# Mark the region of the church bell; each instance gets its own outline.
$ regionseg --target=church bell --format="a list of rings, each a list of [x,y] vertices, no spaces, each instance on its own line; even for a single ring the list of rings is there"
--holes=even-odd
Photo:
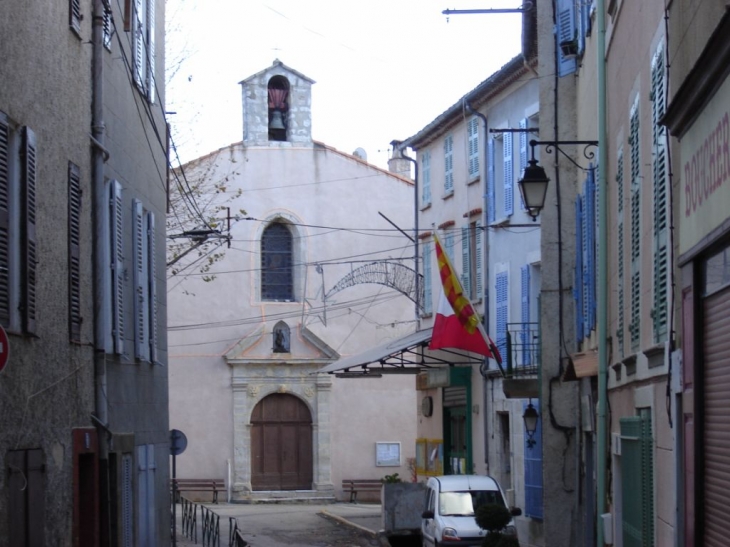
[[[285,126],[283,122],[282,112],[277,109],[272,112],[270,124],[269,125],[270,129],[284,130]]]

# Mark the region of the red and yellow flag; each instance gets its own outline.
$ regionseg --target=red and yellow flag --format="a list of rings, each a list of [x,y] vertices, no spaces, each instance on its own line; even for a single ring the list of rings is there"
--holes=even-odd
[[[437,235],[434,234],[437,261],[440,275],[442,281],[444,293],[447,299],[459,321],[469,334],[473,334],[478,327],[480,322],[480,318],[472,306],[468,298],[463,294],[463,290],[458,278],[455,273],[448,256],[445,252]]]

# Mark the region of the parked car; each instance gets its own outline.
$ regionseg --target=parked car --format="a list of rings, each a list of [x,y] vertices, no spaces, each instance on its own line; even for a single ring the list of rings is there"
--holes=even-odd
[[[475,511],[479,506],[487,504],[497,504],[507,507],[503,491],[497,481],[488,476],[470,475],[451,475],[428,478],[426,488],[426,504],[421,523],[422,543],[424,547],[461,546],[481,546],[487,532],[479,527],[475,520]],[[517,532],[512,520],[502,533],[516,536]],[[511,514],[516,517],[523,513],[520,508],[510,508]]]

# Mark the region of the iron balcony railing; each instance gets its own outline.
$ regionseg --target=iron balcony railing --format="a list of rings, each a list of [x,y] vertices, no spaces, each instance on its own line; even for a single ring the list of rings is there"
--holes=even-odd
[[[537,375],[540,362],[541,348],[540,339],[539,324],[530,322],[524,323],[508,323],[506,337],[506,359],[505,376],[511,378]]]

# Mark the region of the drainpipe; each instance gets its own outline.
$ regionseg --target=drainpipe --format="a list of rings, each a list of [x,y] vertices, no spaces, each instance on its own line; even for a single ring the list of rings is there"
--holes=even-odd
[[[414,164],[414,260],[415,282],[415,295],[416,301],[415,308],[416,330],[420,330],[420,313],[421,311],[419,301],[421,300],[419,274],[419,209],[418,162],[405,154],[405,148],[401,142],[393,141],[394,149],[397,147],[400,153],[401,158],[409,161]]]
[[[489,236],[489,232],[486,228],[488,223],[484,222],[484,268],[486,281],[484,291],[484,321],[488,332],[490,327],[489,318],[489,278],[490,266],[489,251],[490,247]],[[463,101],[467,111],[476,116],[483,122],[484,128],[484,156],[483,169],[485,184],[488,174],[487,168],[489,159],[488,154],[488,118],[476,110],[467,101]],[[489,463],[489,430],[487,417],[487,405],[488,401],[487,390],[487,378],[482,374],[484,387],[483,392],[484,437],[484,445],[486,472],[490,474]],[[485,186],[484,197],[484,209],[483,214],[486,215],[488,210],[488,197]]]
[[[607,192],[606,175],[607,168],[606,131],[606,70],[605,47],[605,0],[597,0],[596,10],[598,31],[597,48],[598,110],[598,140],[599,144],[598,187],[598,212],[599,217],[598,242],[598,297],[597,308],[599,360],[598,382],[597,451],[597,546],[604,547],[604,533],[601,515],[605,512],[606,486],[607,434],[607,279],[607,209],[606,196]]]
[[[111,538],[110,519],[109,445],[110,441],[108,425],[107,382],[105,340],[107,329],[106,299],[109,293],[105,284],[105,267],[109,262],[106,256],[105,219],[104,213],[106,205],[104,182],[104,164],[109,155],[104,146],[103,95],[103,21],[105,9],[104,0],[94,0],[93,7],[92,38],[92,111],[91,145],[93,217],[94,232],[93,261],[94,340],[95,400],[95,421],[98,431],[101,487],[100,498],[100,514],[103,532]]]

